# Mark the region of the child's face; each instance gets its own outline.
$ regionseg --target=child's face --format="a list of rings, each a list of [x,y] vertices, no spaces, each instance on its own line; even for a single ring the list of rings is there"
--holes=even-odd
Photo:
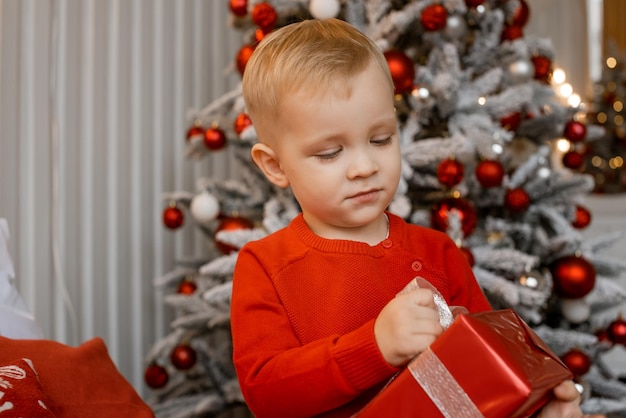
[[[348,82],[352,84],[352,96],[335,94],[331,85],[327,93],[311,97],[302,92],[286,98],[280,108],[281,112],[280,121],[275,127],[272,147],[276,153],[280,166],[300,205],[307,223],[316,234],[331,238],[353,238],[368,232],[368,225],[381,222],[382,214],[393,198],[400,180],[401,157],[393,99],[388,83],[378,67],[372,64],[363,72]]]

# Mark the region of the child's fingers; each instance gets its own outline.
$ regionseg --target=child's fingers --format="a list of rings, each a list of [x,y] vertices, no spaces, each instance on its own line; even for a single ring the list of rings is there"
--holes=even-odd
[[[431,319],[420,319],[414,322],[412,329],[413,335],[431,335],[435,337],[439,336],[443,332],[443,328],[440,323],[438,317]]]
[[[436,309],[436,306],[434,300],[433,292],[429,289],[420,288],[409,292],[410,297],[412,298],[413,302],[419,306],[422,306],[431,308]]]
[[[580,401],[580,395],[573,382],[568,380],[562,382],[554,388],[553,392],[556,398],[562,401],[569,402],[576,401]]]

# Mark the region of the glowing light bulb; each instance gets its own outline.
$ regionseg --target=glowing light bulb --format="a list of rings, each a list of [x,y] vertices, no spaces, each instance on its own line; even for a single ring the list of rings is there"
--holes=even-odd
[[[564,153],[565,152],[569,151],[570,147],[570,141],[564,138],[559,138],[556,143],[556,146],[558,150]]]
[[[556,85],[564,83],[566,79],[566,75],[563,69],[558,68],[553,71],[552,78],[552,80]]]
[[[611,68],[611,69],[616,67],[617,63],[617,60],[613,57],[609,57],[606,59],[606,63],[607,67]]]
[[[577,94],[572,94],[568,99],[568,104],[573,107],[577,107],[580,105],[581,101],[581,97]]]
[[[572,85],[568,83],[565,83],[560,86],[559,91],[562,97],[566,98],[570,97],[573,93],[573,89]]]

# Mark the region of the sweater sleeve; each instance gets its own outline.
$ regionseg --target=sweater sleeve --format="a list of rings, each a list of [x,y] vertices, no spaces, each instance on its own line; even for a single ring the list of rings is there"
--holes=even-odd
[[[491,310],[491,307],[478,283],[466,258],[454,243],[450,240],[444,247],[444,265],[447,271],[447,275],[451,280],[451,305],[458,306],[464,306],[472,313]]]
[[[391,377],[397,369],[391,367],[384,360],[376,344],[373,329],[375,321],[371,320],[346,335],[335,335],[302,345],[295,334],[270,277],[253,253],[244,246],[239,255],[234,274],[231,310],[231,322],[233,341],[233,359],[243,395],[250,408],[258,418],[284,416],[295,417],[316,415],[336,408],[349,402],[366,389]]]

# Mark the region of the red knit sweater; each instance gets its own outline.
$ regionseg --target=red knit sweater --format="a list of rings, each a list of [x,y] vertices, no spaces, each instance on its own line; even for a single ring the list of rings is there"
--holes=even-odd
[[[363,407],[398,369],[387,364],[375,343],[374,321],[384,306],[416,276],[424,277],[436,287],[451,306],[464,306],[472,312],[489,310],[490,306],[478,285],[464,256],[447,236],[441,232],[407,223],[399,217],[389,214],[389,238],[374,246],[354,241],[325,239],[313,234],[300,214],[285,228],[261,240],[249,243],[240,251],[234,273],[231,314],[234,362],[241,387],[248,406],[258,418],[273,417],[282,418],[322,416],[331,417],[348,417]]]

